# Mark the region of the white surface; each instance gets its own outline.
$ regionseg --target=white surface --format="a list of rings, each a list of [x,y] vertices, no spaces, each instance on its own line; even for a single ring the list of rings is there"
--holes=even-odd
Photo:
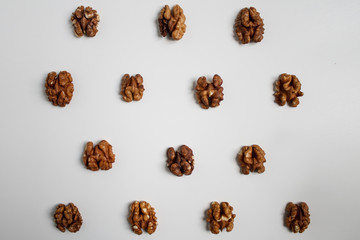
[[[180,239],[358,239],[360,167],[360,83],[359,79],[360,49],[360,2],[356,0],[338,1],[235,1],[78,1],[62,0],[4,1],[0,2],[1,41],[0,52],[1,77],[0,98],[1,113],[0,124],[1,167],[0,172],[0,239],[9,239]],[[233,38],[233,23],[239,9],[251,6],[257,7],[265,24],[265,34],[262,43],[242,45]],[[74,78],[75,91],[71,104],[64,108],[51,106],[44,93],[44,83],[47,72],[68,70]],[[201,74],[210,77],[217,72],[224,80],[225,99],[218,109],[202,110],[192,95],[194,82]],[[180,3],[186,15],[187,32],[181,41],[172,41],[159,37],[156,21],[162,5]],[[135,200],[146,200],[155,207],[159,223],[156,233],[137,237],[131,230],[127,221],[129,203]],[[84,168],[81,158],[86,141],[97,142],[105,138],[113,145],[116,161],[110,171],[92,172]],[[230,202],[236,215],[234,231],[214,235],[205,229],[204,212],[213,200]],[[297,108],[281,107],[274,103],[273,84],[278,75],[285,72],[297,75],[301,82],[304,94]],[[165,166],[167,147],[188,144],[193,150],[197,161],[192,176],[178,178],[169,173]],[[82,4],[93,6],[102,17],[96,38],[75,38],[69,18],[77,6]],[[59,232],[54,226],[52,216],[56,204],[73,201],[79,208],[85,221],[77,234]],[[241,175],[235,158],[242,145],[259,144],[266,152],[266,170],[264,174]],[[283,212],[288,201],[306,201],[310,207],[311,224],[303,234],[292,234],[283,225]],[[120,80],[124,73],[142,74],[146,91],[141,102],[125,103],[119,96]]]

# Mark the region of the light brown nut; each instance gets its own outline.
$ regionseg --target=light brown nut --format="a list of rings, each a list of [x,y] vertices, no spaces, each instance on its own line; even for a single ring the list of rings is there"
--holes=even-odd
[[[102,140],[99,144],[94,147],[92,142],[88,142],[86,145],[83,155],[83,162],[87,168],[93,171],[96,171],[100,169],[103,170],[108,170],[112,168],[112,163],[116,162],[115,161],[115,155],[112,151],[112,147],[106,140]]]
[[[143,95],[144,89],[145,91],[143,84],[143,79],[141,75],[139,74],[135,74],[137,75],[129,77],[131,76],[129,74],[125,74],[122,79],[121,84],[121,88],[120,93],[124,101],[128,102],[141,100]]]
[[[222,85],[223,81],[219,75],[215,74],[212,82],[208,82],[206,78],[206,77],[203,76],[198,79],[197,84],[195,88],[195,95],[198,102],[202,108],[207,109],[210,107],[216,107],[220,105],[220,103],[224,98],[223,89]]]
[[[246,175],[248,175],[250,171],[253,172],[263,173],[265,170],[265,166],[263,165],[266,161],[265,157],[265,153],[260,146],[256,145],[251,145],[253,146],[243,146],[241,150],[237,157],[238,162],[241,168],[241,172]]]
[[[234,28],[236,34],[241,43],[246,44],[250,42],[251,41],[255,42],[259,42],[263,39],[264,29],[264,25],[263,20],[260,16],[259,12],[253,7],[249,7],[251,8],[243,8],[239,13],[235,21]]]
[[[177,152],[172,147],[168,149],[167,154],[168,159],[167,160],[167,166],[172,173],[177,176],[183,176],[183,174],[187,175],[191,175],[192,171],[194,170],[194,166],[195,162],[194,157],[192,150],[192,149],[185,145],[182,145]]]
[[[225,228],[227,232],[233,231],[232,230],[234,226],[234,220],[236,216],[236,215],[232,213],[233,209],[234,208],[228,204],[230,203],[226,202],[221,202],[219,205],[219,203],[215,201],[211,203],[211,207],[207,211],[207,217],[206,221],[210,224],[209,228],[210,230],[213,234],[217,234]]]
[[[71,100],[73,95],[74,90],[74,86],[72,82],[73,80],[70,73],[65,71],[61,71],[58,75],[54,72],[50,72],[48,75],[46,79],[45,86],[45,91],[48,97],[49,101],[53,103],[53,105],[63,107],[70,103]]]
[[[294,75],[284,73],[280,75],[278,79],[275,83],[275,102],[279,104],[280,106],[284,106],[287,102],[291,107],[295,107],[299,104],[299,100],[298,97],[300,97],[304,95],[304,94],[301,90],[301,84],[297,77]]]
[[[182,38],[186,31],[186,23],[185,25],[186,18],[183,12],[183,10],[179,5],[175,5],[172,10],[172,12],[170,11],[170,7],[167,5],[165,5],[160,12],[158,20],[159,29],[160,33],[163,37],[165,37],[169,34],[174,40],[179,40]]]
[[[134,233],[141,235],[142,233],[142,229],[148,232],[148,234],[151,234],[155,232],[158,224],[156,215],[155,210],[150,204],[145,201],[137,202],[139,201],[134,201],[131,205],[128,220]]]
[[[65,228],[66,229],[71,232],[75,232],[79,231],[82,225],[83,220],[81,215],[78,209],[73,203],[69,203],[68,205],[60,204],[56,207],[56,210],[54,214],[54,222],[56,223],[56,227],[62,232],[65,232]]]
[[[98,31],[97,27],[100,20],[100,16],[98,15],[97,11],[93,9],[90,7],[79,6],[72,15],[71,17],[71,21],[73,24],[74,28],[74,32],[77,37],[82,37],[84,34],[90,37],[94,37],[97,33]]]
[[[289,229],[291,231],[295,233],[301,233],[305,231],[308,227],[310,223],[310,215],[308,205],[304,202],[298,203],[300,204],[295,204],[291,202],[289,202],[286,207],[285,212],[285,224]]]

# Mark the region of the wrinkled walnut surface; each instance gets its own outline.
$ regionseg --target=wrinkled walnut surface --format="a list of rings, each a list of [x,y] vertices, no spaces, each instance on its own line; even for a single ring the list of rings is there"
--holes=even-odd
[[[211,207],[207,212],[207,217],[206,221],[210,224],[210,230],[213,234],[217,234],[225,228],[226,228],[227,233],[228,232],[232,231],[234,224],[234,219],[236,215],[232,213],[233,209],[234,208],[228,204],[230,203],[226,202],[221,202],[221,204],[220,205],[217,201],[211,203]]]
[[[137,75],[129,77],[131,76],[129,74],[125,74],[122,79],[120,93],[124,101],[129,102],[134,101],[132,100],[138,101],[142,99],[143,93],[145,89],[144,89],[142,76],[139,74],[135,74]]]
[[[74,86],[72,82],[73,80],[70,73],[65,71],[61,71],[58,75],[54,72],[50,72],[47,77],[46,79],[45,86],[45,91],[48,97],[49,101],[51,101],[55,106],[59,106],[63,107],[70,103],[71,100],[73,95],[74,90]]]
[[[185,25],[186,18],[183,12],[183,10],[179,5],[175,5],[171,11],[169,6],[165,5],[160,12],[160,14],[158,20],[159,27],[160,33],[163,37],[165,37],[169,34],[174,40],[180,40],[183,36],[186,31],[186,23]]]
[[[82,221],[83,221],[80,213],[78,209],[73,203],[69,203],[68,205],[60,204],[56,207],[56,210],[54,214],[54,220],[56,224],[56,226],[60,231],[65,232],[65,228],[66,229],[71,232],[75,232],[79,231],[82,225]]]
[[[260,15],[254,7],[249,7],[251,8],[243,8],[239,13],[235,21],[235,25],[234,26],[236,34],[241,43],[246,44],[250,42],[251,41],[256,42],[260,42],[263,38],[264,30],[264,26],[263,19],[261,19]]]
[[[103,170],[108,170],[112,168],[112,163],[116,162],[115,161],[115,156],[112,151],[112,147],[106,140],[102,140],[99,144],[94,147],[92,142],[88,142],[86,145],[85,150],[83,156],[83,161],[86,167],[92,171],[96,171],[100,169]]]
[[[295,107],[299,104],[299,100],[298,97],[300,97],[304,95],[301,91],[301,84],[297,77],[295,75],[291,75],[285,73],[280,75],[278,79],[275,83],[275,102],[279,104],[280,106],[284,106],[287,101],[290,106]]]
[[[247,175],[250,171],[253,172],[255,171],[259,173],[263,173],[265,170],[265,166],[263,165],[266,161],[265,157],[265,153],[260,146],[256,145],[251,145],[253,146],[246,146],[242,147],[237,159],[241,168],[242,173]]]
[[[197,84],[195,88],[196,92],[196,98],[198,102],[202,108],[207,109],[210,107],[215,107],[219,106],[221,101],[222,101],[224,96],[223,91],[223,87],[221,86],[223,82],[222,78],[219,75],[215,74],[212,82],[207,81],[206,77],[202,76],[197,80]]]
[[[192,150],[187,146],[186,145],[182,145],[177,152],[176,150],[175,152],[174,148],[170,147],[167,152],[167,166],[172,173],[177,176],[189,175],[193,172],[195,162]]]
[[[291,202],[289,203],[288,203],[286,207],[285,224],[289,229],[291,231],[295,233],[301,233],[305,231],[310,223],[310,217],[308,205],[304,202],[297,204]]]
[[[144,201],[138,202],[139,201],[135,201],[131,204],[130,209],[130,213],[128,219],[134,233],[138,234],[138,235],[142,234],[142,229],[148,232],[148,234],[151,234],[155,232],[157,227],[157,219],[155,215],[156,214],[154,208],[148,203]]]
[[[73,14],[72,13],[71,20],[72,21],[74,28],[74,32],[77,37],[82,37],[84,34],[90,37],[94,37],[97,33],[98,31],[97,27],[100,20],[100,16],[98,15],[97,11],[89,7],[84,8],[84,6],[79,6]]]

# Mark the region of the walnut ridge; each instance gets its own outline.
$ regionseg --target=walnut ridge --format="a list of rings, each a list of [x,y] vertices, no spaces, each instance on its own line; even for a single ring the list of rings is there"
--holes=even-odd
[[[54,72],[50,72],[48,75],[46,79],[45,86],[45,91],[48,97],[49,101],[51,101],[55,106],[59,106],[63,107],[70,103],[71,100],[73,95],[74,90],[74,86],[72,82],[73,80],[70,73],[66,71],[61,71],[58,75]]]
[[[182,145],[179,149],[179,151],[175,151],[174,148],[170,147],[167,151],[167,166],[172,173],[177,176],[190,175],[194,169],[195,159],[194,161],[194,156],[192,151],[188,146],[184,145]]]
[[[251,8],[243,8],[239,13],[235,21],[235,25],[234,26],[235,32],[238,38],[241,42],[242,44],[246,44],[250,42],[251,41],[255,42],[259,42],[263,39],[264,29],[264,25],[263,20],[260,16],[259,12],[253,7],[249,7]]]
[[[227,232],[233,231],[232,230],[234,226],[234,220],[236,216],[236,215],[232,213],[233,209],[234,208],[228,204],[230,203],[226,202],[221,202],[221,204],[217,203],[219,202],[214,201],[211,204],[210,210],[209,208],[207,212],[207,217],[206,221],[210,224],[210,230],[213,234],[217,234],[225,228]]]
[[[155,215],[155,210],[150,204],[145,201],[137,202],[139,201],[135,201],[131,204],[130,209],[130,213],[128,219],[129,222],[134,233],[141,235],[142,233],[142,229],[148,232],[148,234],[151,234],[155,232],[157,227],[157,219]]]
[[[284,73],[280,75],[278,79],[275,83],[275,102],[279,104],[280,106],[284,106],[287,102],[291,107],[295,107],[299,104],[299,100],[298,97],[300,97],[304,95],[301,91],[301,84],[297,77],[294,75]]]
[[[265,170],[265,166],[263,165],[266,161],[265,157],[265,153],[260,146],[256,145],[251,145],[253,146],[243,146],[241,150],[237,157],[238,162],[241,168],[241,172],[246,175],[248,175],[250,171],[253,172],[255,171],[259,173],[263,173]]]
[[[73,203],[69,203],[68,205],[60,204],[56,207],[56,210],[54,214],[54,222],[56,223],[56,227],[62,232],[65,232],[65,229],[73,233],[79,231],[82,225],[82,221],[83,221],[80,213],[78,209]]]
[[[144,89],[142,76],[139,74],[135,74],[137,75],[129,77],[131,76],[129,74],[125,74],[122,79],[120,93],[124,101],[129,102],[134,101],[132,100],[138,101],[142,99],[143,93],[145,89]]]
[[[116,162],[115,161],[115,156],[112,151],[112,147],[106,140],[102,140],[99,144],[94,147],[92,142],[88,142],[86,145],[83,155],[83,162],[87,168],[93,171],[96,171],[100,169],[103,170],[108,170],[112,168],[112,163]]]
[[[180,40],[183,36],[186,31],[186,23],[185,25],[186,18],[183,12],[183,10],[179,5],[175,5],[171,11],[169,6],[165,5],[160,12],[160,14],[158,20],[159,27],[160,33],[163,37],[165,37],[169,34],[174,40]]]
[[[305,231],[310,223],[310,217],[308,205],[304,202],[297,204],[295,204],[291,202],[289,202],[286,207],[285,212],[285,224],[289,229],[291,231],[295,233],[301,233]]]
[[[89,7],[84,8],[84,6],[79,6],[76,10],[72,15],[71,17],[71,21],[74,27],[74,32],[77,37],[81,37],[85,34],[86,36],[93,37],[97,34],[98,30],[97,28],[100,20],[100,16],[98,15],[97,11]]]
[[[219,75],[215,74],[213,78],[212,82],[207,81],[206,77],[202,76],[197,80],[197,84],[195,88],[196,92],[195,95],[198,102],[202,108],[207,109],[210,107],[216,107],[220,105],[220,103],[224,98],[223,89],[222,85],[223,81],[221,77]]]

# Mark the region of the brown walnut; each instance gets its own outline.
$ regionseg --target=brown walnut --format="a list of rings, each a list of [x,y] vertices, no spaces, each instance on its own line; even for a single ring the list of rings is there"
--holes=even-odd
[[[280,75],[278,79],[275,83],[275,102],[279,104],[280,106],[284,106],[287,101],[291,107],[295,107],[299,104],[299,100],[298,97],[300,97],[304,95],[301,91],[301,84],[297,77],[295,75],[291,75],[285,73]]]
[[[287,204],[285,211],[285,224],[289,229],[291,231],[295,233],[301,233],[305,231],[310,223],[310,217],[308,205],[304,202],[297,204],[291,202]]]
[[[207,77],[202,76],[197,80],[197,84],[195,88],[196,92],[196,98],[198,102],[202,108],[207,109],[210,107],[216,107],[220,105],[220,103],[224,98],[223,89],[222,85],[223,81],[221,77],[219,75],[215,74],[212,82],[208,82],[206,78]]]
[[[112,163],[116,162],[115,161],[115,156],[112,151],[112,147],[106,140],[102,140],[99,144],[94,147],[92,142],[88,142],[86,145],[85,150],[83,156],[83,162],[87,168],[93,171],[96,171],[100,169],[103,170],[108,170],[112,168]]]
[[[144,201],[138,202],[139,201],[135,201],[131,204],[130,209],[130,213],[128,219],[134,233],[141,235],[142,233],[142,229],[148,232],[148,234],[151,234],[155,232],[157,227],[157,218],[155,215],[155,209],[148,203]]]
[[[251,8],[243,8],[239,13],[235,21],[235,25],[234,26],[236,34],[238,38],[241,42],[242,44],[246,44],[250,42],[251,41],[255,42],[259,42],[263,39],[264,29],[264,25],[263,20],[260,16],[259,12],[253,7],[249,7]]]
[[[142,76],[139,74],[135,74],[137,75],[129,77],[131,76],[129,74],[125,74],[122,79],[120,93],[124,101],[129,102],[134,101],[132,100],[138,101],[142,99],[143,93],[145,89],[144,89]]]
[[[169,34],[174,40],[180,40],[183,36],[186,31],[186,23],[185,25],[186,18],[183,12],[183,10],[179,5],[175,5],[171,11],[169,6],[165,5],[160,12],[160,14],[158,20],[159,27],[160,33],[163,37],[165,37]]]
[[[100,20],[100,16],[98,15],[97,11],[89,7],[84,8],[84,6],[79,6],[73,14],[72,13],[71,20],[72,21],[74,28],[74,32],[77,37],[82,37],[83,35],[84,34],[90,37],[94,37],[97,33],[98,31],[97,27]]]
[[[226,202],[221,202],[221,204],[219,204],[219,203],[215,201],[211,203],[211,207],[207,212],[207,217],[206,221],[210,224],[210,230],[213,234],[217,234],[225,228],[227,232],[233,231],[232,230],[234,226],[234,220],[236,216],[236,215],[232,213],[233,209],[234,208],[228,204],[230,203]]]
[[[263,165],[266,161],[265,157],[265,153],[260,146],[256,145],[251,145],[253,146],[243,146],[237,158],[239,164],[241,168],[241,172],[246,175],[248,175],[250,171],[253,172],[255,171],[259,173],[263,173],[265,170],[265,166]]]
[[[47,77],[46,79],[45,86],[45,91],[48,97],[49,101],[51,101],[55,106],[59,106],[63,107],[70,103],[71,100],[73,95],[74,90],[74,86],[72,82],[73,80],[70,73],[65,71],[61,71],[58,75],[54,72],[50,72]]]
[[[172,173],[177,176],[189,175],[193,172],[195,162],[192,150],[187,146],[186,145],[182,145],[179,149],[179,151],[175,151],[174,148],[170,147],[167,151],[167,166]]]
[[[71,232],[75,232],[79,231],[82,225],[82,217],[78,209],[73,203],[69,203],[68,205],[60,204],[56,207],[56,210],[54,214],[54,220],[56,224],[56,226],[61,232],[65,232],[65,228],[66,229]]]

